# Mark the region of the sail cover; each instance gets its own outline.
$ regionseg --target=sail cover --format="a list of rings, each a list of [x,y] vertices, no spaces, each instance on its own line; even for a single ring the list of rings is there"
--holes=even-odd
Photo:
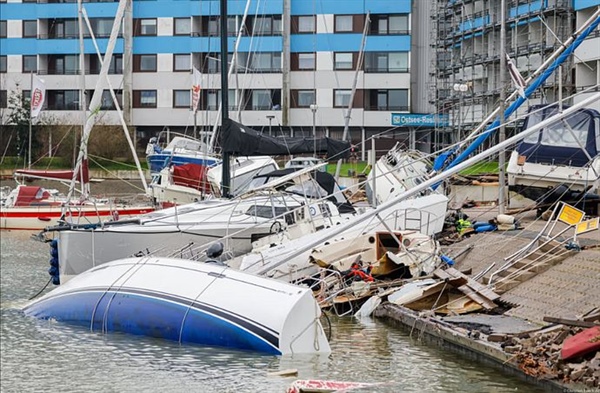
[[[312,154],[325,154],[328,159],[339,159],[349,157],[351,144],[346,141],[337,140],[326,137],[314,139],[316,138],[292,137],[273,137],[259,132],[249,127],[243,125],[232,120],[229,120],[223,141],[223,152],[238,156],[251,156],[266,155],[273,156],[277,155]]]
[[[14,172],[14,176],[19,176],[31,178],[50,180],[67,181],[72,180],[74,174],[74,170],[49,170],[27,169],[19,169]],[[83,175],[83,183],[89,183],[89,175],[88,162],[85,158],[82,162],[81,169],[77,174],[76,179],[77,182],[80,182]]]

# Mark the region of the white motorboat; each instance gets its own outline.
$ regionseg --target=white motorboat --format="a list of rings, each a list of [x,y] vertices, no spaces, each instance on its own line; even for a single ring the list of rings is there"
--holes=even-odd
[[[285,233],[274,235],[260,239],[254,243],[255,247],[252,252],[232,259],[228,264],[245,272],[293,282],[314,274],[318,269],[318,265],[311,262],[311,258],[316,259],[316,250],[325,249],[331,246],[336,249],[343,244],[341,253],[352,254],[359,243],[358,239],[368,239],[368,234],[373,234],[377,232],[405,231],[420,239],[428,239],[427,244],[433,244],[432,235],[441,231],[447,210],[448,198],[442,195],[434,193],[433,194],[395,203],[387,207],[369,210],[357,216],[350,222],[292,239],[285,239]],[[361,216],[376,215],[380,218],[376,220],[363,219],[360,223],[356,222]]]
[[[149,185],[150,195],[156,203],[164,208],[176,205],[183,205],[220,195],[222,164],[208,167],[193,163],[189,163],[181,165],[173,165],[163,168],[159,174],[153,176],[152,181]],[[255,157],[237,157],[230,166],[231,172],[231,192],[233,196],[239,195],[240,191],[254,176],[278,169],[277,161],[270,157],[259,156]]]
[[[269,354],[330,353],[330,348],[319,319],[321,312],[310,289],[243,273],[215,264],[176,259],[146,257],[118,260],[91,269],[24,307],[24,313],[29,316],[82,326],[91,331],[103,332],[120,332],[172,340],[184,344],[188,343],[262,352]]]
[[[564,201],[585,209],[591,214],[598,215],[599,193],[600,185],[600,113],[590,108],[583,108],[568,117],[564,117],[524,139],[511,154],[507,169],[509,189],[519,194],[521,198],[511,198],[511,206],[515,208],[539,204],[545,209],[557,201]],[[523,125],[524,130],[560,112],[559,105],[533,106]]]

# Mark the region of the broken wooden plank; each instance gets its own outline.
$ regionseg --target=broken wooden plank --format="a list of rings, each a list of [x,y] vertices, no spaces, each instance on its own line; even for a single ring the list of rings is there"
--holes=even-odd
[[[470,278],[466,276],[457,270],[453,268],[449,268],[445,270],[438,269],[432,274],[436,275],[439,274],[440,276],[463,277],[467,279],[467,285],[474,291],[486,297],[491,301],[493,301],[500,298],[500,295],[496,293],[489,288]]]
[[[474,291],[473,289],[466,285],[459,287],[458,289],[471,299],[479,304],[484,308],[490,310],[497,308],[498,306],[491,300]]]
[[[544,316],[542,321],[553,323],[561,324],[569,326],[583,327],[587,328],[591,327],[600,326],[599,324],[592,322],[577,320],[563,318],[559,318],[550,316]]]

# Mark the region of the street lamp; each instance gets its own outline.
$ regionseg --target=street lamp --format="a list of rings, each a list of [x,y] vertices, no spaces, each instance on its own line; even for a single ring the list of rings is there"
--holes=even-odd
[[[268,115],[266,116],[269,121],[269,136],[272,136],[272,121],[275,116],[273,115]]]
[[[310,107],[311,112],[312,110],[312,127],[314,143],[314,154],[316,158],[316,112],[318,108],[319,107],[315,104],[311,104]]]

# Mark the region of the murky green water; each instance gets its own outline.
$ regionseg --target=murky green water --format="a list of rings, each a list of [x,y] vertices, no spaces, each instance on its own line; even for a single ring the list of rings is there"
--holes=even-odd
[[[417,343],[405,333],[378,320],[356,321],[350,318],[332,319],[332,353],[329,357],[309,356],[278,357],[193,346],[181,346],[171,342],[119,334],[104,335],[50,321],[40,321],[24,316],[20,310],[48,281],[48,246],[30,239],[30,232],[0,232],[1,265],[1,349],[0,387],[2,392],[38,392],[42,391],[83,392],[283,392],[295,379],[328,379],[382,383],[378,386],[357,390],[372,392],[535,392],[541,390],[496,370],[434,347]],[[268,373],[288,369],[298,369],[297,377],[274,377]]]

